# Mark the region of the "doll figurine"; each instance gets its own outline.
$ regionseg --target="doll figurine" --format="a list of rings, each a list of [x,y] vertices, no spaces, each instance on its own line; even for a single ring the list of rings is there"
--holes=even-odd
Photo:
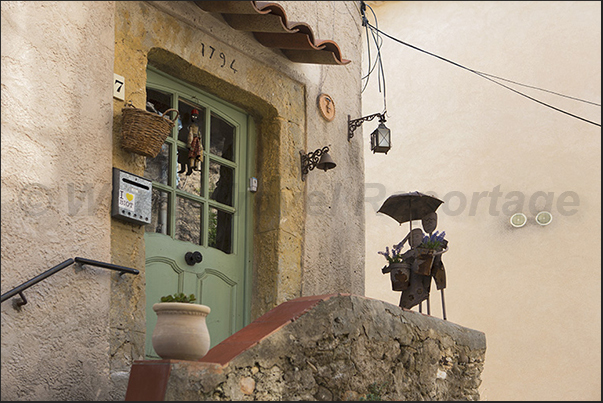
[[[191,123],[188,128],[187,145],[188,155],[183,160],[181,164],[181,168],[177,173],[183,173],[186,169],[186,175],[191,175],[193,171],[201,171],[201,163],[203,160],[203,147],[201,143],[201,130],[198,123],[199,111],[196,109],[191,109]]]

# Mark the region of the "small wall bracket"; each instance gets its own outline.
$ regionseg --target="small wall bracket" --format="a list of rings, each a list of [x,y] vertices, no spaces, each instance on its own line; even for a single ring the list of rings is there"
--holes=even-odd
[[[385,115],[380,113],[370,115],[352,120],[350,115],[348,115],[348,142],[353,138],[355,129],[361,126],[365,121],[369,121],[373,119],[378,116],[381,123],[385,122]]]

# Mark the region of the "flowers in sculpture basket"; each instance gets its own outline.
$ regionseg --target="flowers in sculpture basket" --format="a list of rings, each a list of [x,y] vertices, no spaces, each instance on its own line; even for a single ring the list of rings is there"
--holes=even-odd
[[[420,248],[434,250],[438,251],[442,250],[445,246],[445,231],[442,232],[436,231],[431,236],[427,235],[424,237],[422,243],[417,247]]]
[[[380,254],[384,256],[390,264],[394,263],[398,263],[402,262],[403,257],[401,251],[403,246],[403,242],[400,243],[392,246],[391,253],[389,247],[386,246],[386,247],[385,251],[379,251],[378,254]]]

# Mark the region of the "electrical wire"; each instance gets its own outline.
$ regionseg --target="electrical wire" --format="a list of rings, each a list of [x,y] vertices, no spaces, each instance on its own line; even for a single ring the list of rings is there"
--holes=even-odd
[[[368,27],[366,27],[367,50],[368,54],[369,65],[369,69],[366,75],[360,78],[363,80],[368,79],[374,70],[377,65],[377,58],[375,58],[375,63],[370,62],[371,58],[371,54],[370,49],[371,48],[370,43]],[[376,43],[375,46],[379,49],[381,45],[382,44]],[[373,36],[373,41],[375,38],[373,34]],[[366,83],[365,86],[366,88]],[[364,87],[363,90],[364,92]]]
[[[383,40],[378,34],[371,30],[371,36],[375,45],[377,52],[374,63],[371,62],[371,56],[370,49],[371,49],[369,37],[369,23],[365,11],[367,6],[370,9],[378,27],[378,24],[376,15],[370,6],[368,6],[365,2],[361,2],[361,7],[360,11],[362,16],[362,25],[365,26],[367,41],[368,63],[369,69],[367,75],[361,78],[362,80],[366,80],[361,91],[362,94],[367,87],[371,76],[376,67],[378,72],[378,86],[379,92],[383,92],[383,98],[384,106],[382,115],[385,115],[387,110],[386,95],[385,75],[382,62],[381,51]]]
[[[368,71],[366,75],[361,78],[361,80],[366,80],[361,92],[364,92],[368,83],[370,75],[371,75],[377,65],[376,59],[374,64],[371,63],[371,50],[368,27],[365,28],[366,32],[367,45],[368,61],[369,59],[368,66]],[[379,46],[381,45],[377,45],[375,46]]]
[[[550,93],[559,96],[582,102],[593,105],[597,106],[601,106],[601,104],[589,101],[574,97],[569,96],[552,91],[533,86],[528,85],[517,82],[507,79],[490,74],[478,71],[475,71],[483,75],[491,77],[525,87],[542,91]]]
[[[369,78],[373,71],[376,66],[376,61],[374,65],[371,62],[371,49],[369,35],[368,20],[366,17],[365,11],[367,6],[365,2],[361,2],[361,7],[360,11],[362,18],[362,24],[365,28],[365,34],[367,42],[368,63],[368,71],[366,75],[361,78],[361,80],[367,80],[362,89],[361,94],[365,90],[369,80]],[[376,48],[379,49],[381,45],[380,43],[375,43]],[[377,27],[378,23],[376,19],[376,16],[373,11],[373,17],[376,22]]]
[[[495,80],[494,78],[515,84],[551,93],[560,96],[599,106],[602,106],[596,103],[568,96],[544,89],[523,84],[510,80],[490,74],[471,69],[460,64],[417,47],[392,36],[384,32],[377,27],[370,24],[366,18],[363,7],[361,10],[364,26],[371,30],[371,34],[376,42],[375,35],[379,38],[383,35],[399,43],[432,56],[466,70],[514,92],[542,105],[599,127],[602,125],[589,120],[548,104],[514,89]],[[381,67],[382,66],[380,46],[378,48],[378,54],[375,61],[376,66],[378,62]],[[376,17],[371,7],[367,5],[371,9],[376,22]],[[374,68],[369,71],[368,75],[372,73]],[[384,105],[385,103],[385,89],[384,91]],[[385,81],[382,69],[383,81]],[[369,64],[370,62],[370,52],[369,54]],[[366,3],[362,2],[363,6]]]

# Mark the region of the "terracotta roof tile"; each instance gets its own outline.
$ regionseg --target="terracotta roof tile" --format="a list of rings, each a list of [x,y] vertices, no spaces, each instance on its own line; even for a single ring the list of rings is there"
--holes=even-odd
[[[280,49],[287,58],[294,62],[302,63],[321,64],[345,65],[351,61],[342,58],[340,49],[336,42],[329,40],[319,40],[315,38],[311,27],[306,22],[288,22],[285,10],[278,3],[254,1],[194,1],[198,7],[207,12],[220,13],[228,24],[235,29],[252,33],[258,42],[267,47]]]

